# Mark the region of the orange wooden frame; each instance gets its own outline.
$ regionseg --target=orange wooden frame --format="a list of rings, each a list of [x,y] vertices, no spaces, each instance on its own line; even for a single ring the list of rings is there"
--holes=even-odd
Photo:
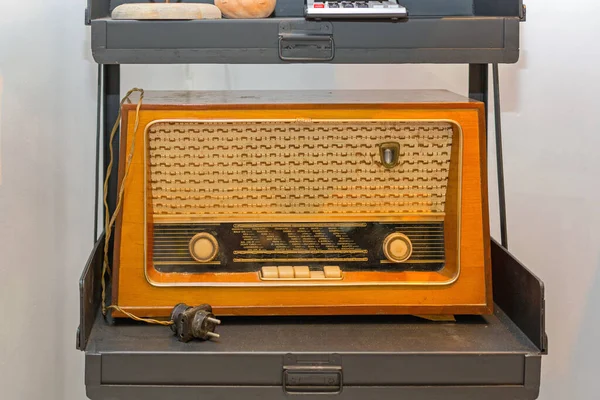
[[[136,150],[125,186],[123,208],[116,225],[113,285],[113,302],[126,310],[140,316],[167,317],[175,304],[182,302],[193,304],[211,303],[218,315],[310,315],[359,314],[487,314],[493,311],[490,261],[485,132],[483,103],[475,102],[352,104],[303,104],[189,105],[185,106],[147,105],[141,108],[139,129],[135,137]],[[453,283],[445,285],[433,285],[449,278],[440,273],[426,272],[386,273],[382,272],[356,272],[346,278],[346,282],[360,282],[361,286],[343,284],[323,286],[275,287],[271,285],[224,287],[162,287],[151,284],[149,280],[160,280],[157,271],[152,268],[145,272],[144,253],[144,179],[143,166],[144,128],[153,121],[161,119],[273,119],[306,118],[320,119],[356,119],[452,120],[462,128],[462,181],[460,210],[453,210],[460,215],[460,242],[455,251],[460,250],[460,273]],[[135,109],[133,104],[124,105],[122,127],[122,141],[119,171],[119,182],[123,181],[124,161],[132,144]],[[258,280],[257,275],[248,273],[220,274],[218,279],[233,283]],[[430,282],[433,284],[394,286],[376,284],[385,280]],[[448,191],[452,191],[452,181],[459,182],[452,176]],[[118,311],[114,316],[123,316]]]

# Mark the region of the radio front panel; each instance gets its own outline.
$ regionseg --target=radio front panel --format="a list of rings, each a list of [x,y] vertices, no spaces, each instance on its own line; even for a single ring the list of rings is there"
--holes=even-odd
[[[203,120],[157,121],[147,126],[145,133],[146,164],[145,197],[149,201],[146,212],[146,254],[152,255],[146,261],[147,269],[171,275],[165,280],[151,280],[153,284],[195,285],[224,284],[217,274],[256,272],[256,277],[248,275],[248,283],[274,284],[278,277],[286,285],[303,284],[306,279],[312,284],[357,284],[355,280],[345,278],[346,272],[369,272],[440,271],[446,266],[445,244],[456,244],[458,240],[444,241],[444,223],[447,217],[456,220],[457,213],[446,215],[446,200],[458,202],[461,197],[454,193],[447,197],[450,168],[460,169],[460,128],[452,121],[356,120],[300,120]],[[326,265],[340,270],[334,281],[317,278]],[[292,265],[293,276],[269,276],[267,271]],[[449,261],[455,272],[448,281],[458,273],[458,259]],[[175,274],[186,274],[184,281],[177,282]]]

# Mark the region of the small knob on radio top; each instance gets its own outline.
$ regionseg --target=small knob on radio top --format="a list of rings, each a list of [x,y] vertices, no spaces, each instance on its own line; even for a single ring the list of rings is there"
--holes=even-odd
[[[403,262],[409,259],[412,254],[412,244],[409,238],[405,235],[401,233],[392,233],[386,237],[383,243],[383,251],[386,258],[390,261],[398,263]]]
[[[217,256],[219,248],[218,242],[214,236],[205,232],[196,234],[190,241],[189,244],[189,251],[191,256],[197,261],[201,263],[206,263],[211,261]]]

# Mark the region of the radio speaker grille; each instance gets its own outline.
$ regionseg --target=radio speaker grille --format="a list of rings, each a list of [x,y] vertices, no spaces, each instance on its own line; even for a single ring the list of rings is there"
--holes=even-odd
[[[428,122],[384,120],[278,120],[260,121],[248,120],[208,121],[158,122],[151,125],[146,133],[147,159],[147,185],[154,215],[167,217],[179,215],[202,216],[281,214],[324,215],[389,215],[411,213],[439,214],[444,212],[454,126],[448,122]],[[381,145],[390,142],[399,144],[397,165],[390,168],[384,165],[380,150]]]

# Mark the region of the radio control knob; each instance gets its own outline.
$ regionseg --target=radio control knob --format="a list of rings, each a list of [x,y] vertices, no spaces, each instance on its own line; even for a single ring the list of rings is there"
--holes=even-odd
[[[196,234],[190,241],[189,244],[189,251],[191,256],[197,261],[201,263],[206,263],[211,261],[217,256],[219,248],[218,242],[214,236],[205,232]]]
[[[392,233],[386,237],[383,243],[383,251],[386,258],[390,261],[398,263],[403,262],[409,259],[412,254],[412,244],[409,238],[405,235],[401,233]]]

